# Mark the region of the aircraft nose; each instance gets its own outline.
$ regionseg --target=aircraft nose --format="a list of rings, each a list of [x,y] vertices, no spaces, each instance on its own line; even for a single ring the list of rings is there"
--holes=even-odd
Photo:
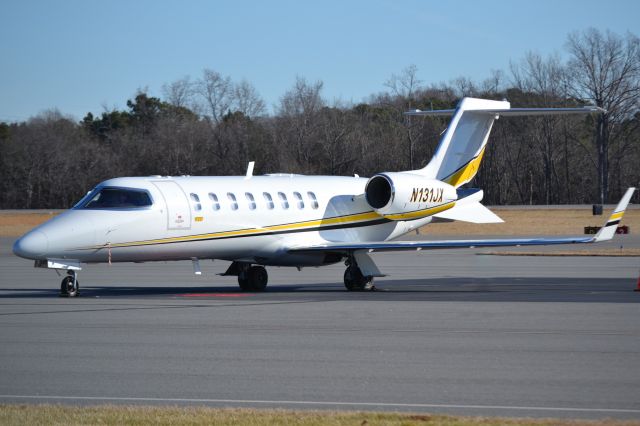
[[[41,231],[33,231],[28,233],[16,241],[13,246],[13,253],[18,256],[29,259],[35,259],[45,255],[48,249],[49,240],[46,234]]]

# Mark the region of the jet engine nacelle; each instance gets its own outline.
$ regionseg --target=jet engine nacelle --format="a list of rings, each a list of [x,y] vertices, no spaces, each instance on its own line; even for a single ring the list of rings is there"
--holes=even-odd
[[[438,180],[428,179],[420,175],[409,173],[385,173],[377,174],[370,178],[366,185],[365,192],[366,201],[379,215],[392,220],[410,220],[430,216],[453,207],[458,197],[455,187]]]

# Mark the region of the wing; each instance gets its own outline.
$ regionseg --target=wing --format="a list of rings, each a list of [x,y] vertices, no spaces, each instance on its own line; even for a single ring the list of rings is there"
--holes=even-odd
[[[629,188],[624,195],[605,224],[595,236],[589,237],[580,236],[572,237],[544,238],[508,239],[447,240],[429,241],[401,241],[379,242],[329,242],[312,246],[290,248],[289,252],[340,252],[347,253],[360,250],[377,251],[390,251],[436,249],[471,248],[510,246],[525,246],[548,245],[593,243],[611,240],[636,188]]]
[[[570,237],[566,238],[547,238],[525,239],[496,239],[474,240],[449,240],[427,241],[402,241],[380,242],[344,243],[328,243],[312,246],[291,248],[288,252],[315,252],[319,251],[328,252],[346,252],[358,250],[368,250],[369,252],[380,251],[397,251],[433,249],[473,248],[488,247],[513,246],[525,246],[582,243],[590,243],[595,242],[595,237]]]

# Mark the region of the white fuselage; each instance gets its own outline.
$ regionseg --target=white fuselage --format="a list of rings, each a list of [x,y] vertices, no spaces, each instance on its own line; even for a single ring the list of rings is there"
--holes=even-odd
[[[269,265],[296,266],[317,266],[338,261],[342,258],[321,253],[295,254],[287,252],[292,248],[332,242],[353,241],[388,241],[431,221],[430,217],[407,221],[391,221],[375,213],[363,196],[367,179],[355,177],[305,176],[286,175],[215,177],[143,177],[111,179],[100,184],[92,193],[103,188],[117,188],[143,190],[150,196],[151,204],[143,207],[85,208],[82,201],[77,206],[35,229],[17,242],[14,251],[21,256],[33,259],[67,259],[90,263],[109,262],[133,262],[192,259],[221,259]]]

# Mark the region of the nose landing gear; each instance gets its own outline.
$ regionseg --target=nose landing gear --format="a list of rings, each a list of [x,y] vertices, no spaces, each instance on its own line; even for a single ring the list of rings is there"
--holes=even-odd
[[[60,294],[61,297],[74,297],[79,296],[79,282],[77,279],[77,275],[76,271],[72,270],[67,270],[67,276],[63,279],[61,283]]]

